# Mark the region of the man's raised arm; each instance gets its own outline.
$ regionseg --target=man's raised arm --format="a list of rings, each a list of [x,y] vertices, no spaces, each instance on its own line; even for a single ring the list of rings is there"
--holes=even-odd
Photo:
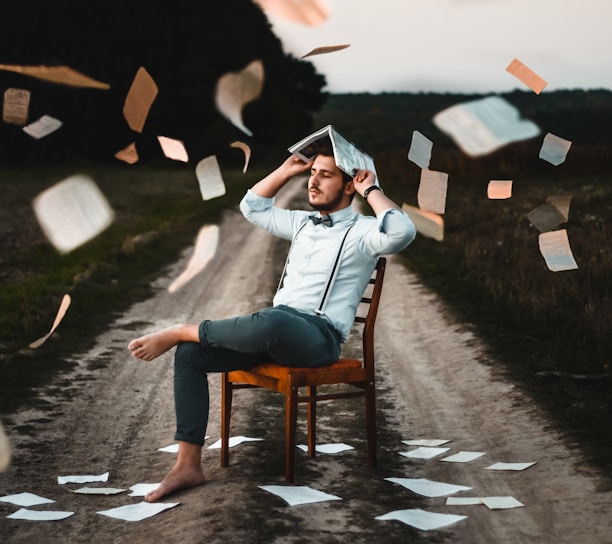
[[[292,178],[308,171],[312,163],[306,163],[297,157],[291,155],[277,168],[261,180],[252,186],[251,190],[260,197],[273,198],[281,188]]]

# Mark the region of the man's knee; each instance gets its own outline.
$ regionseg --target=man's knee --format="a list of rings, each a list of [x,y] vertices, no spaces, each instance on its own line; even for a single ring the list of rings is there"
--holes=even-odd
[[[193,342],[184,342],[178,344],[175,352],[174,363],[176,368],[183,369],[200,367],[202,364],[202,354],[203,348],[199,343]]]

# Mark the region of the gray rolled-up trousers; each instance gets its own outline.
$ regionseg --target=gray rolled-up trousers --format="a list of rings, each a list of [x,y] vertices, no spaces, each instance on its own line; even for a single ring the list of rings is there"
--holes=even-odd
[[[176,440],[203,445],[209,416],[209,395],[207,373],[212,372],[222,372],[248,369],[267,358],[281,364],[293,366],[324,366],[335,362],[340,354],[341,336],[325,318],[300,312],[283,305],[264,309],[248,315],[219,320],[204,320],[199,327],[199,342],[184,342],[177,346],[174,363],[174,393],[176,417]]]

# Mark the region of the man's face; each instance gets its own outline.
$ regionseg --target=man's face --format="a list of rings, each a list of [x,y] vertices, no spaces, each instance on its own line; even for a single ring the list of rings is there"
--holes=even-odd
[[[308,183],[308,192],[309,202],[312,208],[321,212],[332,213],[349,205],[351,190],[348,186],[352,184],[351,182],[345,183],[340,169],[336,166],[334,158],[330,156],[318,155],[312,164],[310,177]]]

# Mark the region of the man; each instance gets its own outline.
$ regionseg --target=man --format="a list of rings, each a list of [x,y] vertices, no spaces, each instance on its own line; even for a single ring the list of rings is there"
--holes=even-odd
[[[178,325],[134,340],[127,346],[135,358],[150,361],[176,346],[174,390],[179,451],[176,463],[157,489],[146,495],[145,500],[151,503],[178,490],[200,485],[206,480],[201,467],[201,454],[208,418],[208,390],[207,373],[247,369],[265,359],[271,359],[283,364],[298,366],[313,366],[331,364],[339,358],[341,345],[348,337],[360,299],[374,269],[378,256],[401,251],[415,238],[416,230],[410,218],[375,185],[375,175],[367,170],[357,171],[352,179],[337,167],[330,149],[320,151],[312,163],[306,163],[291,155],[275,170],[251,188],[240,203],[241,211],[247,220],[279,237],[293,240],[280,288],[274,297],[273,306],[250,315],[193,324]],[[281,209],[273,206],[274,196],[291,179],[310,170],[308,193],[309,203],[318,214],[306,211]],[[355,192],[364,197],[377,217],[363,216],[354,212],[351,202]],[[337,260],[337,273],[330,280],[330,271]]]

